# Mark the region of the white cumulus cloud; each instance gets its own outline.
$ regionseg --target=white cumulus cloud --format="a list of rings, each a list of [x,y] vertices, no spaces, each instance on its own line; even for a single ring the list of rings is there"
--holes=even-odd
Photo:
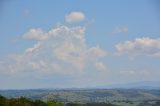
[[[44,74],[71,74],[84,73],[85,71],[86,70],[95,66],[95,63],[98,69],[104,69],[105,67],[101,59],[102,58],[106,56],[106,52],[98,46],[88,48],[85,42],[85,28],[83,27],[68,27],[63,25],[52,29],[48,31],[44,31],[40,29],[31,29],[22,36],[27,39],[33,39],[37,41],[33,46],[28,48],[21,54],[10,55],[6,60],[0,61],[0,72],[7,73],[5,74],[22,73],[33,73],[37,74],[38,73],[43,75]],[[101,63],[97,63],[97,61],[99,62]]]
[[[132,57],[139,55],[153,56],[160,57],[160,40],[159,38],[155,39],[154,39],[147,37],[143,37],[141,38],[137,38],[133,41],[126,41],[122,43],[120,43],[116,45],[117,53],[119,55],[121,55],[125,54]]]
[[[85,20],[85,14],[82,12],[76,11],[78,12],[72,12],[69,14],[65,16],[65,21],[69,23],[81,22],[81,21]]]
[[[47,36],[46,33],[42,32],[44,31],[39,28],[37,29],[31,29],[26,33],[25,33],[23,37],[29,39],[40,40],[44,40],[48,38],[48,34]]]

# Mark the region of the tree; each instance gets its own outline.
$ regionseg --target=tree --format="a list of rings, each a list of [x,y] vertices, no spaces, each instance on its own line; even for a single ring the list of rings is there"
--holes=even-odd
[[[0,106],[6,106],[7,102],[7,99],[4,97],[0,95]]]
[[[56,100],[52,99],[53,100],[48,100],[47,102],[47,106],[65,106],[65,104],[57,102]]]

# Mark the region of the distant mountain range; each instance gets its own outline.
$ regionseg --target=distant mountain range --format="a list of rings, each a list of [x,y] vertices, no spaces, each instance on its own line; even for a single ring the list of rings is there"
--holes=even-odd
[[[103,88],[108,89],[160,89],[160,81],[145,81],[141,82],[134,82],[132,83],[118,84],[106,86],[100,86],[94,88],[101,88],[105,89]]]

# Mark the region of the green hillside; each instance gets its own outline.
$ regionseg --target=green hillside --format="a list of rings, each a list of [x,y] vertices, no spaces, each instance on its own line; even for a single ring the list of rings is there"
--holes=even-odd
[[[45,101],[37,100],[32,100],[25,97],[13,98],[11,98],[9,99],[2,96],[0,96],[0,106],[116,106],[118,105],[107,103],[88,103],[84,104],[76,103],[64,103],[58,102],[54,99],[50,99],[44,102]]]
[[[132,102],[137,103],[139,103],[143,101],[156,101],[160,100],[160,90],[149,90],[123,89],[75,89],[57,90],[43,90],[39,89],[41,90],[2,90],[1,89],[0,94],[8,98],[19,97],[24,96],[33,100],[39,100],[46,101],[50,99],[54,99],[58,101],[59,102],[67,103],[71,102],[82,103],[91,103],[95,102],[100,103],[108,103],[123,104],[127,102],[132,104]]]

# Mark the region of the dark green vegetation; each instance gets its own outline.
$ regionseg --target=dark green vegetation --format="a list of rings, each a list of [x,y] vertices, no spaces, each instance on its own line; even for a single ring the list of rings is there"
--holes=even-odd
[[[12,98],[8,99],[2,96],[0,96],[0,106],[117,106],[109,103],[88,103],[84,104],[72,103],[63,103],[57,102],[57,101],[53,99],[51,100],[47,100],[46,102],[39,100],[34,100],[34,101],[30,99],[24,97],[16,98]]]
[[[113,106],[115,106],[110,104],[114,104],[118,106],[159,106],[160,100],[160,90],[152,90],[132,89],[70,89],[58,90],[40,89],[38,90],[0,90],[0,95],[4,96],[4,97],[8,98],[8,100],[15,98],[25,97],[32,101],[33,103],[36,101],[43,102],[44,104],[48,103],[48,100],[51,100],[52,102],[56,100],[56,103],[60,103],[60,105],[64,106],[64,105],[71,106]],[[59,106],[59,105],[53,105],[55,106]]]
[[[46,102],[44,102],[40,100],[34,100],[34,101],[30,99],[24,97],[16,98],[12,98],[8,99],[2,96],[0,96],[0,106],[65,106],[65,104],[61,103],[59,103],[55,100],[49,100]]]

